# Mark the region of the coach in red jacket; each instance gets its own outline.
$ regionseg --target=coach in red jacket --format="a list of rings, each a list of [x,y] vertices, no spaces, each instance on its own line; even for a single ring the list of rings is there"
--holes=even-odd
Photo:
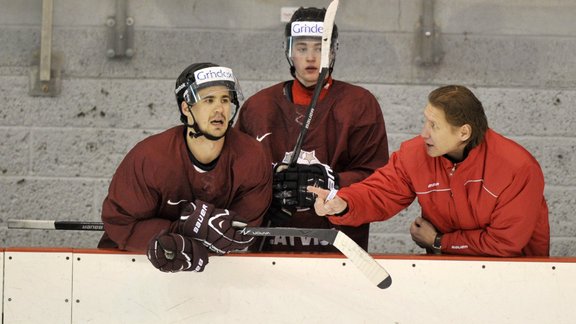
[[[407,207],[417,198],[422,210],[422,217],[417,218],[410,227],[410,232],[415,243],[431,253],[511,257],[516,256],[548,256],[550,237],[547,205],[544,196],[544,177],[538,162],[526,149],[489,128],[482,104],[468,88],[462,86],[452,85],[439,88],[431,92],[428,98],[428,104],[424,110],[425,124],[420,135],[403,143],[398,151],[393,153],[388,164],[380,168],[363,181],[341,189],[333,199],[327,199],[329,191],[311,187],[307,188],[319,195],[314,206],[318,215],[328,215],[331,222],[335,224],[356,225],[388,219]]]

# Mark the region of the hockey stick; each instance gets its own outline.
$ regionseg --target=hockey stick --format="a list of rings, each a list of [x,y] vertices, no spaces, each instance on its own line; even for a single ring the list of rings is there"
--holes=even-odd
[[[311,237],[326,241],[343,253],[368,279],[382,289],[388,288],[392,284],[392,279],[386,270],[373,258],[347,235],[340,231],[335,229],[311,229],[301,228],[263,227],[245,227],[245,224],[240,222],[233,222],[233,226],[239,228],[240,234],[260,237],[273,236]],[[8,220],[8,229],[36,229],[59,230],[76,230],[99,231],[103,231],[103,224],[99,222],[67,221],[43,220]]]
[[[328,7],[326,11],[323,23],[323,28],[321,48],[321,61],[320,65],[321,69],[317,82],[315,86],[311,102],[306,112],[306,119],[302,126],[290,160],[289,165],[292,166],[296,164],[298,160],[304,139],[306,135],[314,114],[315,108],[326,77],[329,71],[331,47],[331,41],[334,22],[339,0],[333,0]]]
[[[259,236],[280,236],[311,237],[326,241],[335,247],[341,252],[373,283],[382,289],[388,288],[392,284],[392,279],[386,270],[371,256],[349,237],[341,231],[334,229],[316,229],[294,228],[286,228],[278,227],[274,228],[262,227],[246,227],[239,231],[244,235]]]
[[[72,230],[95,231],[103,231],[104,227],[102,222],[73,221],[42,220],[8,220],[7,224],[9,229],[37,229],[60,230]]]

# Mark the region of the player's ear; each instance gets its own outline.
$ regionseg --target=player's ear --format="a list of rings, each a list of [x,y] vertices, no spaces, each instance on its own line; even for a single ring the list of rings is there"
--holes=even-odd
[[[461,141],[465,142],[469,140],[472,134],[472,127],[468,124],[463,124],[459,129],[459,136],[461,140]]]
[[[187,123],[191,125],[194,124],[195,121],[193,117],[192,116],[191,110],[192,106],[188,105],[185,101],[183,101],[180,108],[181,112],[186,118]]]
[[[184,101],[182,101],[180,109],[181,109],[181,113],[186,116],[189,116],[190,113],[189,112],[188,104]]]
[[[181,110],[183,115],[187,117],[187,119],[191,122],[195,121],[194,120],[191,110],[192,110],[193,105],[190,105],[184,101],[183,101],[181,105]]]

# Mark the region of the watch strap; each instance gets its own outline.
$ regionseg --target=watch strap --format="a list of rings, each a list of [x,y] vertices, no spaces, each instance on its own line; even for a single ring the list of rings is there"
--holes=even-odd
[[[441,253],[442,243],[441,245],[442,237],[443,235],[440,233],[438,233],[435,237],[432,247],[434,254],[441,254]]]

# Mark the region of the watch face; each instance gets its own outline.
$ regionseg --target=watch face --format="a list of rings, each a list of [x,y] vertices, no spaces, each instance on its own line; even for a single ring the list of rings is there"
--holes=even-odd
[[[432,246],[435,249],[441,249],[441,242],[442,236],[441,234],[437,234],[434,240],[434,242]]]

